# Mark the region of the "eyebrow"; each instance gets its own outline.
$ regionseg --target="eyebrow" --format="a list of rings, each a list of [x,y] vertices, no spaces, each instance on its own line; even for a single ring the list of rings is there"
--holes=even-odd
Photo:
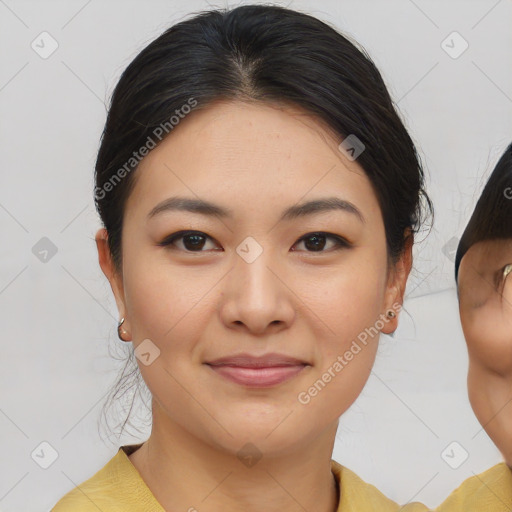
[[[327,197],[318,199],[292,206],[283,211],[280,221],[289,221],[310,215],[331,211],[342,211],[354,215],[361,223],[366,223],[366,219],[358,208],[352,203],[346,200],[336,197]],[[201,199],[181,197],[171,197],[157,204],[148,214],[148,220],[163,212],[174,211],[184,211],[209,216],[217,216],[223,218],[234,218],[234,213],[232,210]]]

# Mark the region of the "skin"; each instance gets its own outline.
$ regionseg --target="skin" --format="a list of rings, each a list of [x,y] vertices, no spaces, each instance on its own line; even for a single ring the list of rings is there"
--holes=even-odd
[[[186,117],[163,142],[143,159],[137,171],[137,182],[127,202],[122,236],[123,272],[115,273],[107,246],[105,229],[98,230],[96,237],[100,265],[111,284],[126,334],[136,348],[148,337],[161,353],[149,366],[136,361],[153,398],[153,427],[149,439],[129,457],[159,502],[168,510],[248,511],[335,511],[338,499],[330,462],[339,419],[363,390],[374,362],[379,336],[370,337],[366,346],[306,405],[297,400],[298,393],[309,389],[365,329],[375,325],[395,303],[401,304],[412,261],[412,238],[397,264],[388,268],[384,224],[378,203],[370,182],[357,161],[350,161],[336,148],[340,142],[322,123],[296,108],[237,102],[217,102]],[[291,380],[272,387],[257,389],[230,382],[212,371],[204,362],[241,352],[258,355],[277,351],[306,361],[310,364]],[[233,210],[233,219],[203,216],[198,213],[169,211],[147,220],[148,212],[163,200],[176,195],[205,199]],[[345,211],[324,212],[293,220],[278,220],[285,207],[325,196],[342,198],[356,205],[366,222]],[[169,235],[185,228],[206,233],[203,247],[195,250],[182,238],[175,241],[175,249],[156,245]],[[354,246],[337,250],[335,240],[325,237],[325,246],[316,252],[302,236],[319,230],[345,238]],[[235,250],[250,235],[264,250],[254,262],[248,264]],[[256,446],[262,458],[252,467],[242,464],[236,453],[248,442]],[[398,313],[378,330],[389,334],[397,328]]]
[[[512,263],[512,239],[485,240],[474,244],[465,254],[460,263],[458,277],[460,318],[469,353],[468,388],[469,398],[473,409],[482,426],[502,453],[508,466],[512,468],[512,275],[503,276],[503,269],[508,263]]]

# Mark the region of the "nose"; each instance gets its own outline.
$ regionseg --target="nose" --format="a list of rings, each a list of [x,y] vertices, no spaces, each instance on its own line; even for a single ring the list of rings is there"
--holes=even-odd
[[[220,312],[222,320],[229,328],[234,329],[245,330],[255,335],[259,335],[277,332],[290,326],[295,316],[295,303],[298,299],[293,293],[291,283],[287,283],[286,273],[269,252],[263,251],[254,261],[249,262],[236,255],[234,264],[224,281],[224,287]]]

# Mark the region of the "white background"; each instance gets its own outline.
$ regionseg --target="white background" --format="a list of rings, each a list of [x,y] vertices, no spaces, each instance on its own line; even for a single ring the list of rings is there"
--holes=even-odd
[[[100,224],[93,205],[93,167],[106,112],[105,105],[121,72],[142,48],[172,24],[209,5],[198,1],[0,1],[0,139],[1,143],[0,204],[0,311],[3,336],[0,375],[0,510],[4,512],[46,512],[66,492],[98,471],[117,451],[117,445],[102,442],[96,429],[104,398],[113,383],[120,363],[115,360],[117,310],[109,286],[98,265],[94,235]],[[383,336],[371,379],[357,401],[341,419],[333,457],[399,503],[418,500],[434,508],[465,479],[503,460],[471,412],[466,389],[467,354],[459,320],[453,273],[453,256],[444,246],[454,237],[459,238],[493,165],[512,138],[512,2],[505,0],[428,1],[424,0],[364,1],[284,2],[332,24],[364,46],[377,64],[422,156],[428,176],[427,187],[437,211],[433,232],[419,236],[405,304],[395,339]],[[440,453],[453,441],[458,441],[470,456],[456,471],[447,465]],[[58,452],[58,459],[46,470],[32,461],[31,452],[45,440]],[[48,31],[60,46],[48,59],[42,59],[30,46],[42,31]],[[451,58],[440,45],[451,32],[457,31],[470,45],[458,59]],[[32,252],[32,247],[44,236],[57,246],[57,253],[44,264]],[[122,437],[118,445],[146,440],[148,429],[137,438]]]

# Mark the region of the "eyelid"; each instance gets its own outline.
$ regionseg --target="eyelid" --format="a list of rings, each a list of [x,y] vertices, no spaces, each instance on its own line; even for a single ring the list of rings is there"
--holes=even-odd
[[[354,244],[344,237],[336,234],[324,231],[313,231],[305,234],[300,237],[294,245],[314,235],[318,235],[325,236],[325,238],[334,240],[338,246],[334,250],[342,248],[350,248],[354,247]],[[318,251],[318,253],[328,253],[333,251]],[[316,251],[305,251],[314,255]]]
[[[204,232],[196,230],[181,230],[173,233],[163,238],[157,245],[165,247],[172,246],[175,241],[183,238],[190,235],[196,235],[203,236],[213,241],[217,244],[219,243],[211,236]],[[184,251],[190,253],[196,253],[205,252],[207,251]]]
[[[334,240],[336,244],[336,247],[330,250],[324,251],[306,251],[304,252],[314,254],[317,253],[319,254],[332,252],[338,249],[346,249],[354,247],[354,244],[344,237],[336,234],[324,231],[312,231],[301,236],[294,244],[295,245],[314,235],[318,235],[325,236],[325,238]],[[211,236],[204,232],[196,230],[181,230],[167,236],[161,241],[156,244],[159,246],[168,247],[173,245],[174,242],[188,235],[203,235],[218,244],[218,242]],[[183,251],[187,253],[196,253],[207,252],[209,251]]]

